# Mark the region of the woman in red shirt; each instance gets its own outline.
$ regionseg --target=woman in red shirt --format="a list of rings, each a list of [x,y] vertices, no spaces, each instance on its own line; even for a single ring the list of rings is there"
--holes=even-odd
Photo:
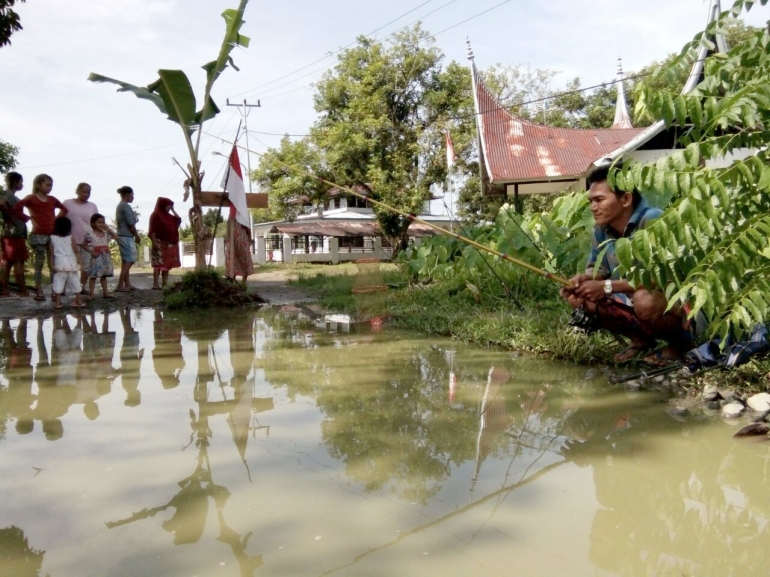
[[[32,229],[29,238],[29,244],[35,255],[35,270],[34,275],[36,295],[35,300],[41,301],[45,300],[42,289],[42,270],[47,255],[49,273],[51,280],[53,277],[52,260],[50,236],[53,232],[55,219],[66,215],[68,211],[59,200],[50,195],[53,184],[52,178],[46,174],[39,174],[33,181],[33,192],[14,205],[14,209],[19,215],[26,207],[32,222]],[[59,208],[58,214],[54,213]]]

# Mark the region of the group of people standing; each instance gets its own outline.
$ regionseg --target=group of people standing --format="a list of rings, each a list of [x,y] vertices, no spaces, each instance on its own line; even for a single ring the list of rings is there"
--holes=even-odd
[[[43,301],[42,272],[47,260],[52,286],[52,298],[56,308],[62,308],[61,298],[67,291],[74,295],[73,307],[83,307],[81,295],[93,298],[96,281],[99,280],[104,298],[115,298],[107,289],[107,278],[114,275],[109,242],[114,239],[120,248],[121,268],[115,292],[130,292],[138,290],[130,281],[130,269],[137,260],[137,246],[141,240],[136,227],[138,218],[131,205],[134,199],[133,189],[127,185],[117,189],[121,199],[116,210],[116,231],[110,228],[94,203],[90,202],[91,188],[86,182],[77,185],[74,198],[61,202],[51,195],[54,180],[46,174],[37,175],[33,181],[32,192],[21,199],[17,195],[24,187],[22,174],[10,171],[6,176],[6,190],[0,198],[0,211],[3,215],[2,250],[3,271],[0,277],[0,297],[10,297],[9,282],[12,268],[21,297],[29,296],[24,275],[25,263],[32,253],[34,257],[35,300]],[[160,290],[166,284],[169,270],[181,266],[179,255],[179,230],[182,220],[175,211],[171,199],[159,198],[149,223],[149,237],[152,243],[153,289]],[[26,225],[30,220],[32,225],[29,231]]]

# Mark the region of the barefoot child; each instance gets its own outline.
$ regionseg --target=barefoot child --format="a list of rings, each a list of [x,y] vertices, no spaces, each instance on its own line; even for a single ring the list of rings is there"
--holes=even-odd
[[[74,308],[84,308],[80,295],[82,288],[79,277],[82,264],[79,249],[71,235],[72,222],[66,217],[57,217],[55,221],[53,234],[50,238],[53,256],[53,268],[54,272],[53,283],[53,291],[56,309],[62,308],[61,297],[68,287],[74,295]]]
[[[29,296],[26,286],[24,274],[24,264],[29,255],[26,244],[27,234],[26,220],[30,219],[24,214],[19,215],[14,212],[14,207],[20,200],[15,194],[23,188],[23,180],[22,175],[16,172],[9,172],[6,176],[6,190],[0,201],[0,211],[2,212],[4,221],[2,237],[2,258],[5,268],[2,274],[2,280],[0,284],[0,297],[11,296],[8,287],[12,267],[13,268],[20,296],[25,297]]]
[[[106,225],[104,216],[96,212],[90,219],[92,231],[85,234],[83,247],[91,257],[88,271],[89,283],[89,294],[92,299],[94,295],[96,278],[100,279],[104,298],[116,298],[107,292],[107,277],[113,277],[113,266],[109,246],[109,242],[111,238],[118,242],[117,235]]]
[[[29,239],[29,243],[35,254],[35,270],[34,275],[36,295],[34,300],[45,301],[42,288],[42,271],[47,255],[50,275],[53,276],[51,244],[50,239],[53,232],[56,216],[63,217],[67,215],[67,210],[58,199],[49,195],[52,189],[53,181],[51,177],[45,174],[39,174],[33,181],[33,192],[17,203],[14,208],[14,213],[21,214],[23,209],[27,209],[32,221],[32,229]],[[60,209],[58,215],[55,214],[56,209]]]

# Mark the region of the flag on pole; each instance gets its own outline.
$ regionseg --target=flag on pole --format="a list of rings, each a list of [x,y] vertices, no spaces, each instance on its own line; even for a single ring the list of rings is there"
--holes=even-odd
[[[452,141],[448,130],[446,133],[446,147],[447,165],[447,169],[450,170],[453,166],[455,162],[455,156]]]
[[[229,195],[229,203],[234,208],[236,221],[249,229],[250,223],[243,178],[237,148],[234,144],[229,159],[228,168],[225,172],[221,186]]]

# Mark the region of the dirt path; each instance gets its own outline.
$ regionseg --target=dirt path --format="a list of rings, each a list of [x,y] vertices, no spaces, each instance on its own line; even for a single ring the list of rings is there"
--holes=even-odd
[[[311,301],[312,297],[295,287],[287,284],[296,274],[290,271],[279,270],[256,273],[248,278],[249,291],[256,292],[271,304],[287,304]],[[150,290],[152,285],[152,272],[148,269],[143,269],[131,274],[131,283],[141,290],[129,293],[114,293],[116,298],[108,300],[98,296],[91,302],[86,301],[86,310],[115,310],[128,306],[141,308],[158,306],[162,297],[161,291]],[[50,298],[50,285],[44,285],[46,301],[36,301],[31,298],[16,298],[0,299],[0,320],[49,316],[56,310]],[[63,299],[65,304],[61,312],[70,312],[78,310],[68,305],[69,299]],[[113,292],[118,278],[114,277],[108,281],[109,290]],[[97,284],[97,296],[101,293]],[[174,282],[173,275],[169,282]]]

